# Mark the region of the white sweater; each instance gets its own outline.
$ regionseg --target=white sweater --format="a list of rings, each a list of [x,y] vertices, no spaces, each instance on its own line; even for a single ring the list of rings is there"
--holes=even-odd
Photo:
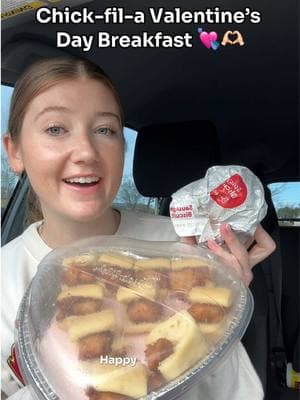
[[[2,352],[1,356],[2,372],[2,391],[8,395],[15,394],[8,399],[13,400],[27,400],[35,398],[27,387],[18,391],[19,386],[7,363],[11,347],[14,341],[14,322],[20,302],[31,280],[37,271],[37,267],[42,258],[52,250],[43,241],[36,230],[40,223],[36,223],[29,226],[25,232],[2,248],[2,300],[1,304],[2,310]],[[263,392],[261,383],[255,371],[243,346],[239,343],[229,357],[210,375],[198,385],[194,386],[190,392],[184,394],[183,399],[188,400],[200,399],[211,400],[258,400],[263,399]],[[174,241],[178,239],[169,218],[154,216],[146,214],[139,214],[134,212],[122,211],[120,224],[117,235],[138,239],[156,241]]]

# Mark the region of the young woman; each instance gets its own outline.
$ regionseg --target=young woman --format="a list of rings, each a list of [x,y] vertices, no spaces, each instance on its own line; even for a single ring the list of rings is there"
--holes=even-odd
[[[18,389],[6,362],[13,342],[13,328],[18,306],[27,287],[35,273],[38,263],[51,249],[90,236],[116,234],[146,240],[178,240],[169,219],[161,217],[118,211],[112,207],[112,202],[118,190],[122,176],[124,152],[123,115],[119,97],[109,78],[96,66],[84,60],[64,59],[52,59],[40,61],[31,66],[17,82],[12,99],[8,131],[4,139],[11,169],[17,174],[26,173],[40,204],[43,220],[29,226],[24,233],[2,248],[2,363],[3,371],[2,389],[9,395]],[[233,400],[263,398],[261,384],[242,345],[239,344],[228,360],[203,382],[193,389],[190,399],[199,398]],[[267,233],[259,226],[255,235],[256,245],[248,252],[227,225],[222,227],[222,234],[229,250],[225,250],[213,241],[209,242],[210,249],[239,271],[246,283],[251,281],[251,268],[270,254],[274,249],[274,243]],[[16,399],[31,398],[25,387],[11,398]]]

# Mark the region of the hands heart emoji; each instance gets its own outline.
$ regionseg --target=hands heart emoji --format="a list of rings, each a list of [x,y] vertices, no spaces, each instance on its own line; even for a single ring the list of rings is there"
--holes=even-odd
[[[225,46],[228,44],[235,45],[235,44],[239,44],[240,46],[244,46],[244,40],[242,35],[239,31],[235,30],[236,31],[227,31],[224,35],[221,43],[224,47]]]

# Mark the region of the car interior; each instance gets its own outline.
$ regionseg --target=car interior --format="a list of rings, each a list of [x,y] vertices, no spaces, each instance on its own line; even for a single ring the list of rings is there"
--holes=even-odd
[[[245,46],[222,46],[216,51],[205,48],[198,38],[198,24],[153,24],[148,18],[142,26],[133,23],[117,24],[40,24],[34,20],[34,12],[4,20],[2,26],[2,84],[13,86],[22,71],[33,62],[44,57],[70,56],[87,58],[102,67],[111,78],[120,93],[125,115],[125,126],[137,131],[133,168],[133,178],[137,189],[143,196],[159,200],[159,214],[168,215],[171,196],[177,189],[204,176],[207,169],[214,165],[242,165],[251,169],[262,181],[268,206],[268,213],[262,224],[275,241],[278,248],[270,257],[254,268],[254,278],[250,286],[255,302],[254,314],[243,338],[243,342],[263,384],[266,400],[298,399],[299,391],[286,387],[286,367],[289,362],[300,372],[299,275],[299,227],[279,225],[268,185],[273,182],[299,181],[299,5],[297,0],[270,2],[253,0],[250,8],[261,12],[260,24],[245,23],[236,27],[243,35]],[[95,45],[89,52],[69,47],[63,49],[56,46],[56,33],[58,29],[74,35],[93,34],[100,30],[119,35],[123,34],[132,35],[142,31],[153,32],[160,31],[170,34],[191,33],[194,37],[193,48],[99,48]],[[26,177],[21,178],[5,211],[2,221],[2,245],[22,233],[28,184]],[[212,6],[210,1],[173,1],[166,6],[164,1],[154,0],[150,6],[171,9],[178,7],[187,10],[197,10]],[[76,2],[75,10],[84,7],[100,12],[111,6],[111,1]],[[136,10],[147,12],[149,3],[134,0],[127,4],[119,3],[129,14]],[[203,29],[217,31],[220,39],[225,31],[232,30],[232,24],[206,24]],[[227,0],[225,9],[238,10],[248,5],[236,0]],[[61,1],[52,5],[60,8],[73,2]]]

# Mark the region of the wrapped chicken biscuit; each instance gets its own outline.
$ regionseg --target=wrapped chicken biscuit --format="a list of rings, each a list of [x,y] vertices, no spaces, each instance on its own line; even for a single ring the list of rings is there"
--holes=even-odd
[[[25,380],[34,391],[36,400],[90,400],[105,399],[122,400],[163,398],[166,394],[169,399],[176,398],[183,388],[189,388],[195,381],[199,381],[233,350],[234,345],[242,335],[250,319],[253,307],[251,294],[233,271],[224,268],[210,252],[186,244],[166,242],[161,243],[140,241],[111,236],[93,238],[52,251],[40,264],[38,272],[21,304],[17,325],[17,349],[18,361]]]
[[[245,242],[249,236],[253,236],[258,223],[265,217],[267,210],[267,206],[264,196],[264,190],[262,185],[258,178],[246,167],[233,165],[231,166],[215,166],[208,169],[204,178],[193,182],[180,189],[172,195],[172,200],[170,206],[170,214],[176,233],[180,236],[197,236],[199,244],[205,242],[210,238],[214,238],[221,241],[220,230],[221,223],[229,223],[232,228],[239,236],[241,241]]]

